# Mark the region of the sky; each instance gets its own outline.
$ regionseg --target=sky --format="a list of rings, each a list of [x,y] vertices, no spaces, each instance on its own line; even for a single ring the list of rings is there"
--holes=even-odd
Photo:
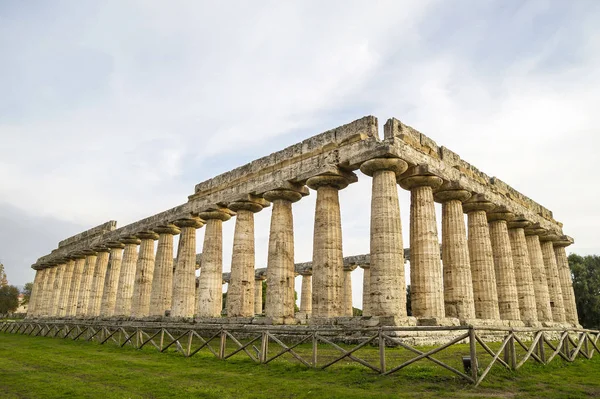
[[[229,1],[225,2],[185,1],[4,1],[0,2],[0,255],[10,283],[20,286],[34,279],[31,264],[57,246],[60,240],[107,221],[116,219],[120,227],[185,202],[196,184],[309,137],[367,115],[378,116],[381,138],[385,121],[393,116],[447,147],[490,176],[495,176],[549,209],[576,241],[567,252],[600,254],[597,228],[600,224],[598,176],[600,129],[594,118],[600,102],[600,2],[594,0],[562,1],[465,1]],[[369,253],[370,179],[358,172],[359,181],[340,192],[344,256]],[[316,194],[310,195],[294,205],[296,262],[311,261]],[[269,207],[256,215],[256,267],[266,266],[270,212]],[[234,219],[224,224],[224,270],[229,271]],[[404,241],[408,247],[409,194],[399,188]],[[353,271],[353,304],[361,308],[362,270]],[[198,249],[201,253],[204,229],[198,229]]]

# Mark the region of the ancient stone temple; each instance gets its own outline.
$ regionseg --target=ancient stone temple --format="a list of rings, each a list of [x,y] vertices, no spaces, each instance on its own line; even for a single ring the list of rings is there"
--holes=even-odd
[[[497,178],[487,176],[453,152],[396,119],[389,119],[380,138],[376,117],[368,116],[318,135],[196,185],[194,192],[180,205],[118,229],[114,220],[59,242],[58,247],[32,265],[36,273],[28,318],[71,319],[139,319],[165,322],[186,320],[198,323],[299,324],[407,325],[561,326],[577,326],[578,320],[565,247],[573,243],[549,211]],[[339,192],[356,181],[358,171],[372,181],[370,220],[370,254],[356,255],[344,253]],[[293,206],[308,195],[315,195],[313,262],[295,264]],[[255,214],[271,206],[267,265],[255,265]],[[363,317],[352,317],[352,270],[363,268]],[[232,259],[223,259],[223,223],[235,223]],[[405,260],[410,259],[412,315],[406,313]],[[200,277],[196,278],[197,263],[196,230],[205,228]],[[302,276],[299,311],[295,311],[294,284],[296,276]],[[397,187],[410,191],[410,204],[400,204]],[[227,307],[223,313],[222,283],[229,282]],[[400,206],[410,208],[410,220],[401,220]],[[410,243],[403,243],[402,229],[409,229]],[[231,273],[223,273],[223,263],[231,261]],[[264,279],[268,287],[264,307],[262,301]],[[442,221],[436,220],[436,207],[442,207]],[[179,235],[179,245],[174,249],[174,237]]]

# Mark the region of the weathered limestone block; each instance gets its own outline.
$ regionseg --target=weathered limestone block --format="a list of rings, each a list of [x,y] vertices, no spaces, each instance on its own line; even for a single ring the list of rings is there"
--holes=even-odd
[[[27,318],[29,318],[37,316],[38,297],[41,295],[43,282],[44,277],[45,269],[37,270],[35,275],[31,294],[29,308],[28,306]]]
[[[150,300],[155,263],[154,248],[154,241],[158,239],[159,235],[150,231],[146,231],[135,234],[141,241],[136,266],[136,271],[132,299],[131,312],[131,316],[135,318],[141,318],[149,316],[150,312]]]
[[[206,220],[206,230],[204,239],[202,263],[198,291],[198,304],[197,313],[198,317],[220,317],[222,308],[222,274],[223,270],[222,251],[222,222],[230,219],[233,213],[229,210],[225,208],[216,208],[212,211],[203,212],[199,215],[201,219]]]
[[[452,182],[447,182],[434,192],[434,200],[442,203],[442,258],[444,278],[444,300],[446,317],[452,317],[464,320],[470,320],[475,318],[475,311],[471,271],[466,230],[462,203],[471,197],[471,193],[463,189],[458,185]]]
[[[563,302],[565,310],[565,317],[567,322],[575,326],[579,325],[578,317],[570,270],[565,248],[573,243],[573,240],[567,236],[563,236],[558,240],[553,242],[555,255],[558,269],[560,282],[563,298]]]
[[[294,239],[293,226],[292,203],[299,201],[303,195],[309,194],[304,187],[298,191],[285,189],[269,191],[263,194],[264,198],[273,204],[270,227],[267,267],[267,292],[265,306],[265,315],[270,318],[277,324],[291,323],[294,319],[294,281],[295,277],[294,258]]]
[[[254,288],[255,286],[254,307],[254,311],[256,315],[259,315],[263,313],[263,303],[262,299],[263,293],[263,288],[262,283],[265,279],[265,278],[261,276],[255,278],[255,283]]]
[[[475,194],[463,204],[463,209],[468,215],[468,243],[473,285],[473,293],[476,316],[479,319],[496,320],[500,319],[498,304],[498,298],[493,255],[489,229],[487,219],[486,212],[494,209],[495,205],[488,201],[484,195]]]
[[[563,301],[563,297],[561,285],[558,268],[553,246],[553,241],[557,241],[559,238],[553,232],[549,232],[548,234],[540,236],[541,246],[548,284],[552,317],[554,322],[562,323],[566,322],[565,311]]]
[[[74,260],[74,266],[70,290],[69,293],[68,304],[67,306],[66,317],[75,317],[77,312],[77,304],[79,295],[83,272],[85,266],[85,262],[86,258],[84,254],[80,252],[78,252],[71,255]]]
[[[228,208],[237,213],[236,219],[231,266],[231,275],[228,288],[227,299],[227,313],[228,317],[251,317],[255,314],[254,299],[255,291],[254,286],[255,278],[254,274],[255,260],[254,221],[254,213],[258,212],[267,206],[270,206],[268,202],[261,198],[250,196],[246,200],[235,202],[230,204]]]
[[[139,238],[131,236],[119,240],[125,245],[121,267],[117,292],[117,296],[115,304],[114,316],[131,316],[131,311],[132,299],[134,287],[135,274],[138,255],[138,246],[142,242]]]
[[[105,283],[100,310],[100,316],[105,317],[111,317],[114,315],[120,274],[123,255],[124,244],[116,241],[107,242],[106,246],[110,249],[109,261],[106,272]]]
[[[65,317],[66,315],[69,299],[69,294],[72,282],[72,278],[74,267],[75,262],[73,259],[67,258],[64,268],[64,272],[62,277],[63,281],[61,288],[60,297],[58,304],[58,308],[57,317]]]
[[[100,311],[101,301],[104,289],[106,276],[106,272],[109,260],[109,255],[110,251],[108,247],[101,246],[103,247],[95,247],[94,250],[98,253],[93,278],[88,308],[88,316],[92,317],[96,317],[100,315]]]
[[[189,218],[175,221],[174,224],[181,229],[178,247],[177,261],[173,278],[173,292],[171,313],[171,317],[183,317],[188,318],[193,317],[195,311],[196,299],[196,280],[195,276],[196,264],[196,230],[205,224],[200,218]]]
[[[520,314],[516,280],[515,279],[514,267],[507,224],[507,221],[514,219],[514,215],[502,208],[497,208],[493,211],[488,213],[487,216],[489,224],[490,236],[492,247],[497,288],[499,312],[502,320],[520,320]]]
[[[397,178],[409,168],[405,161],[396,158],[376,158],[361,164],[361,171],[372,178],[371,216],[370,233],[370,267],[364,268],[363,285],[363,315],[406,317],[406,300],[403,243],[397,184]]]
[[[538,321],[534,286],[529,255],[525,236],[524,227],[527,227],[530,223],[523,219],[519,219],[508,222],[509,236],[516,280],[521,320],[532,327]]]
[[[86,256],[84,269],[83,270],[79,291],[76,314],[77,318],[83,318],[88,316],[88,309],[90,296],[90,292],[92,287],[94,271],[95,271],[97,256],[97,252],[90,250],[84,251]]]
[[[317,191],[314,229],[313,252],[313,269],[312,316],[317,317],[336,317],[345,315],[342,306],[343,284],[343,261],[341,219],[338,191],[346,187],[350,183],[358,180],[354,174],[341,174],[333,175],[334,174],[314,176],[307,180],[307,186]]]
[[[46,317],[50,317],[52,310],[52,306],[51,301],[53,297],[53,292],[54,282],[56,275],[56,267],[53,266],[47,269],[48,274],[45,283],[43,296],[41,306],[41,316]]]
[[[342,304],[343,316],[349,317],[353,317],[352,289],[352,280],[351,275],[352,271],[356,269],[357,265],[352,265],[348,266],[344,266],[343,271],[343,294],[342,296],[343,300]]]
[[[411,272],[411,303],[413,316],[424,318],[445,318],[442,270],[441,264],[433,194],[433,189],[440,187],[442,183],[442,179],[431,174],[425,164],[410,169],[399,182],[403,188],[411,191],[410,226]]]
[[[530,226],[525,229],[527,248],[529,255],[536,302],[538,321],[543,322],[552,322],[553,320],[550,304],[549,290],[541,247],[538,234],[544,234],[546,230],[538,228],[540,226]]]
[[[310,317],[312,313],[312,271],[306,271],[301,274],[302,276],[302,282],[300,302],[300,314],[305,317]]]
[[[181,230],[173,224],[170,224],[153,229],[155,233],[159,234],[152,284],[149,313],[150,316],[165,316],[165,312],[171,309],[171,303],[173,291],[173,253],[174,249],[173,242],[173,236],[181,233]]]
[[[54,317],[58,316],[59,310],[60,294],[62,290],[64,270],[65,270],[65,261],[61,261],[56,267],[56,274],[52,290],[53,292],[50,304],[49,305],[50,307],[49,316]]]

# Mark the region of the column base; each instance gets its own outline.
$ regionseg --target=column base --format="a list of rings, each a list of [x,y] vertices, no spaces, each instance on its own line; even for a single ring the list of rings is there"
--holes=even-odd
[[[436,317],[418,317],[417,320],[417,325],[420,326],[460,326],[461,324],[459,318]]]

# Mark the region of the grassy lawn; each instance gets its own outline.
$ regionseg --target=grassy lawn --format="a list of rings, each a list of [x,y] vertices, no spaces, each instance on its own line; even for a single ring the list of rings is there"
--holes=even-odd
[[[596,354],[592,360],[578,360],[571,364],[557,358],[547,367],[531,362],[515,372],[510,372],[498,366],[493,368],[490,376],[477,388],[428,361],[418,363],[390,376],[380,376],[357,364],[344,363],[323,371],[308,369],[286,355],[267,365],[257,365],[241,354],[226,361],[219,360],[204,350],[189,359],[174,351],[162,353],[151,347],[141,350],[87,342],[0,333],[0,398],[7,398],[272,398],[338,398],[461,397],[574,398],[600,397],[600,354]],[[458,367],[460,356],[468,352],[466,345],[457,345],[435,356]],[[401,362],[407,351],[389,350],[389,368]],[[376,356],[377,348],[366,348],[356,355],[367,360]],[[320,363],[335,356],[324,347],[318,350],[324,356]],[[489,357],[482,356],[482,364],[488,362]],[[300,352],[310,349],[299,347]]]

